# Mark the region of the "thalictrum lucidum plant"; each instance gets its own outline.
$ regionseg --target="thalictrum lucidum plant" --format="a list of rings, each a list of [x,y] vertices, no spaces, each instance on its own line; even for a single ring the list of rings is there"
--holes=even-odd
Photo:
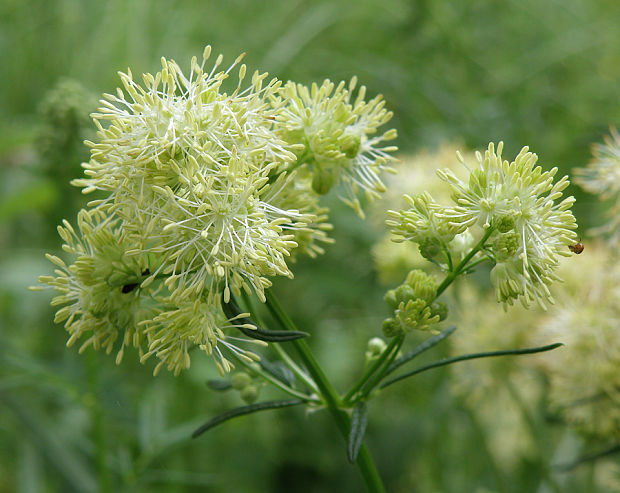
[[[371,338],[360,378],[344,393],[336,391],[299,330],[269,287],[276,276],[292,277],[291,262],[297,255],[317,256],[329,242],[329,210],[321,204],[322,196],[333,190],[362,217],[363,201],[373,200],[385,190],[382,173],[392,171],[394,130],[379,130],[392,116],[379,95],[366,101],[366,89],[355,81],[304,85],[280,81],[257,71],[248,78],[242,56],[224,70],[221,55],[209,66],[211,47],[205,48],[201,61],[194,57],[186,74],[173,60],[162,59],[162,70],[135,80],[130,70],[121,74],[122,88],[105,96],[93,118],[98,131],[82,176],[72,183],[96,197],[78,214],[76,226],[65,220],[58,229],[67,261],[53,255],[47,256],[56,266],[55,275],[41,276],[40,282],[55,289],[56,322],[63,323],[70,335],[68,343],[114,352],[119,364],[129,346],[136,348],[141,362],[156,358],[155,374],[164,366],[176,375],[190,366],[193,347],[211,356],[222,378],[234,370],[230,382],[215,386],[238,390],[247,404],[215,418],[196,431],[195,436],[228,419],[261,410],[301,405],[328,410],[346,441],[349,460],[357,464],[369,491],[384,491],[382,480],[363,441],[367,422],[366,402],[386,386],[432,368],[465,359],[543,351],[556,346],[464,355],[391,376],[398,369],[451,334],[455,327],[442,328],[449,307],[438,298],[457,279],[487,260],[494,264],[491,275],[498,301],[506,305],[554,302],[550,291],[559,257],[571,254],[566,247],[576,241],[576,222],[570,210],[574,198],[561,198],[568,179],[554,180],[557,169],[545,172],[525,147],[512,162],[502,158],[502,144],[490,146],[464,182],[447,170],[439,175],[450,186],[453,204],[440,206],[428,192],[406,198],[409,208],[388,213],[395,240],[417,242],[422,256],[438,265],[445,275],[439,280],[419,269],[403,273],[404,283],[385,294],[391,313],[382,326],[384,338]],[[258,402],[257,380],[267,381],[289,396],[287,400]],[[406,353],[401,351],[407,335],[414,330],[430,331],[434,336]],[[255,302],[264,303],[280,327],[272,331],[263,322]],[[276,366],[260,354],[261,347],[271,344],[279,358]],[[292,345],[296,355],[289,354],[286,345]]]

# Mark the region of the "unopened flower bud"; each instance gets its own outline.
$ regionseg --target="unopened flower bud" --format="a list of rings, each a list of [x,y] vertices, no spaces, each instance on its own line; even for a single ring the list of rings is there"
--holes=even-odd
[[[414,289],[408,284],[403,284],[396,289],[396,298],[399,304],[402,302],[406,302],[412,299],[416,298],[416,293]]]
[[[233,388],[240,391],[244,389],[250,385],[252,381],[250,375],[245,372],[236,372],[232,377],[231,383]]]
[[[384,297],[384,299],[386,303],[391,309],[395,310],[398,306],[399,302],[397,298],[396,292],[395,288],[391,290],[387,291]]]
[[[431,305],[431,316],[433,317],[438,316],[440,322],[446,319],[448,314],[448,308],[446,304],[442,302],[436,302]]]
[[[255,403],[259,396],[259,388],[253,385],[250,385],[241,390],[240,395],[243,401],[249,404]]]
[[[441,243],[437,238],[433,237],[426,237],[420,241],[419,245],[419,249],[421,256],[429,260],[430,260],[437,256],[441,251]]]
[[[506,233],[498,236],[495,240],[493,244],[493,251],[496,257],[500,261],[514,257],[518,249],[519,245],[519,236],[515,233]]]
[[[437,284],[433,277],[418,269],[410,271],[405,282],[414,289],[415,297],[423,300],[427,303],[430,303],[436,298]]]
[[[503,233],[507,233],[510,231],[514,230],[515,226],[515,221],[513,217],[509,215],[505,215],[498,218],[495,223],[495,227],[499,232]]]
[[[366,360],[369,361],[375,359],[383,353],[387,346],[385,342],[382,338],[377,337],[373,337],[368,341],[366,355]]]
[[[315,168],[313,175],[312,182],[312,187],[315,192],[321,195],[327,194],[331,189],[334,184],[334,178],[333,174],[329,171],[319,168]]]
[[[392,318],[388,318],[383,321],[382,328],[383,334],[387,337],[394,337],[402,333],[402,329],[396,321]]]

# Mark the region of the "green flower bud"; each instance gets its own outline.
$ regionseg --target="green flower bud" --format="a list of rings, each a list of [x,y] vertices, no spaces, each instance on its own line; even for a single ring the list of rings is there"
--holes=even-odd
[[[410,331],[414,329],[421,330],[427,330],[430,326],[439,322],[439,315],[432,315],[431,309],[424,300],[420,299],[412,300],[400,306],[396,313],[396,318],[405,331]]]
[[[413,288],[415,294],[414,297],[424,300],[426,303],[430,303],[435,299],[437,288],[437,284],[433,277],[418,269],[414,269],[407,275],[406,283]]]
[[[244,372],[236,372],[232,377],[231,383],[233,388],[240,391],[248,387],[252,382],[252,378],[248,373]]]
[[[394,337],[402,333],[402,329],[395,319],[391,318],[388,318],[383,321],[382,328],[383,334],[387,337]]]
[[[360,138],[356,136],[352,135],[345,135],[340,141],[340,150],[345,154],[347,158],[352,158],[356,157],[359,151],[361,143]]]
[[[515,229],[515,218],[509,215],[505,215],[498,218],[495,223],[495,227],[499,232],[503,233],[507,233]]]
[[[255,403],[259,396],[259,388],[253,385],[250,385],[241,390],[240,395],[243,401],[249,404]]]
[[[366,355],[366,360],[369,361],[375,359],[382,354],[385,349],[386,349],[387,345],[381,338],[377,337],[373,337],[368,341]]]
[[[397,298],[396,291],[395,289],[390,289],[392,290],[387,291],[384,297],[384,299],[388,306],[393,310],[397,309],[399,302]]]
[[[399,304],[402,302],[406,302],[417,297],[414,288],[407,284],[401,284],[396,290],[396,298]]]
[[[327,194],[331,189],[335,182],[334,177],[332,172],[316,167],[314,170],[312,181],[312,187],[315,192],[321,195]]]
[[[514,257],[519,247],[519,236],[515,233],[508,233],[497,236],[493,243],[493,251],[497,259],[501,261],[510,258]]]
[[[426,237],[420,241],[419,245],[419,249],[421,256],[429,260],[430,260],[437,256],[441,251],[441,243],[437,238],[433,237]]]
[[[448,314],[448,308],[446,304],[442,302],[436,302],[431,305],[431,316],[433,317],[438,316],[440,322],[446,319]]]

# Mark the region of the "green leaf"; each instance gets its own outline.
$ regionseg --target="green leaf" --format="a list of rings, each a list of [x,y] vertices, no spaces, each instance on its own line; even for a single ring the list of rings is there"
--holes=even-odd
[[[385,374],[386,376],[402,365],[413,359],[425,351],[433,347],[451,335],[456,330],[456,326],[450,326],[437,335],[428,339],[394,361],[390,366]]]
[[[240,407],[221,414],[213,418],[197,429],[192,434],[192,438],[195,438],[212,428],[224,422],[237,417],[260,411],[294,406],[304,403],[304,401],[300,399],[295,399],[293,400],[267,401]]]
[[[243,313],[236,303],[232,296],[229,302],[222,301],[222,308],[225,314],[230,318],[235,318],[235,322],[242,324],[250,324],[254,326],[254,329],[240,326],[235,327],[248,337],[267,342],[286,342],[310,336],[307,332],[283,330],[267,330],[263,329],[255,322],[248,318],[236,318],[239,314]]]
[[[218,391],[224,391],[228,390],[232,388],[232,386],[231,382],[225,380],[217,379],[211,379],[207,381],[207,383],[208,387],[213,390]]]
[[[540,347],[512,350],[503,350],[497,351],[476,353],[458,356],[456,357],[443,359],[427,365],[418,368],[392,378],[381,384],[380,387],[382,389],[396,382],[431,369],[452,364],[456,362],[489,357],[530,354],[552,350],[563,345],[561,342],[549,345]]]
[[[359,451],[363,443],[367,426],[368,419],[366,403],[364,401],[360,401],[354,406],[352,414],[350,432],[348,440],[348,449],[347,447],[348,460],[354,464],[357,459]]]
[[[264,370],[278,380],[289,386],[293,386],[295,382],[295,377],[292,371],[283,363],[279,361],[272,362],[262,357],[259,363],[263,370]]]

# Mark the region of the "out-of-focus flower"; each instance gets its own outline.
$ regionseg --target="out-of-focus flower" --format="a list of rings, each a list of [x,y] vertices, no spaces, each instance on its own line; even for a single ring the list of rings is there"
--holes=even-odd
[[[534,457],[537,445],[529,430],[521,405],[530,410],[534,408],[544,393],[543,380],[526,356],[511,358],[484,358],[452,366],[450,382],[452,391],[463,399],[465,404],[483,425],[488,447],[500,467],[511,470],[525,457]],[[465,281],[459,285],[458,297],[453,302],[453,319],[457,321],[458,329],[447,341],[453,356],[478,352],[521,348],[531,346],[539,335],[534,329],[540,321],[544,311],[535,307],[528,309],[518,306],[513,307],[509,313],[497,309],[497,303],[492,294],[476,286],[473,282]],[[536,341],[542,344],[556,342],[550,335]]]
[[[609,242],[616,248],[620,243],[620,134],[612,127],[610,135],[605,137],[603,144],[595,144],[592,150],[593,158],[586,168],[578,168],[573,171],[576,176],[574,181],[586,191],[599,196],[600,200],[613,199],[614,203],[606,213],[608,220],[606,224],[594,230],[593,234],[601,234],[609,235]]]
[[[596,436],[604,440],[620,438],[620,341],[617,333],[620,320],[620,290],[618,286],[620,271],[615,254],[606,248],[592,244],[588,246],[588,255],[562,264],[561,273],[567,280],[567,287],[561,299],[561,306],[553,310],[542,326],[543,333],[552,335],[566,345],[562,348],[541,356],[543,366],[549,374],[551,384],[550,401],[565,419],[587,434]]]

